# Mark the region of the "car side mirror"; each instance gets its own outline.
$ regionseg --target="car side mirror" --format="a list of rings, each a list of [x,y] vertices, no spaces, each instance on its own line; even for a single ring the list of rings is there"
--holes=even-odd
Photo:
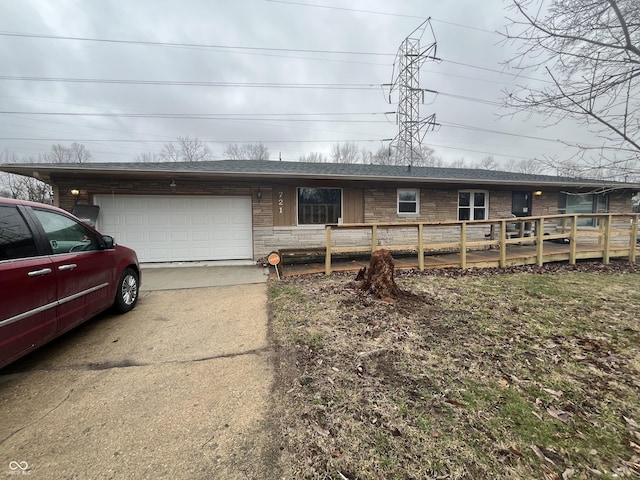
[[[108,235],[103,235],[102,239],[104,246],[105,249],[113,249],[115,246],[115,242],[113,237]]]

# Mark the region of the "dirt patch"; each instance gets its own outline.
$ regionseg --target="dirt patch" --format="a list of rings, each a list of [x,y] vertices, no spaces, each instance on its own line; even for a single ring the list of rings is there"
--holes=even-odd
[[[606,266],[586,262],[575,266],[520,267],[504,270],[447,270],[399,273],[396,278],[402,293],[393,306],[355,289],[350,275],[296,277],[270,284],[271,336],[277,350],[274,406],[283,465],[287,478],[373,479],[378,478],[449,478],[453,479],[514,478],[593,478],[599,475],[631,476],[640,474],[640,401],[637,393],[640,386],[639,269],[624,262]]]

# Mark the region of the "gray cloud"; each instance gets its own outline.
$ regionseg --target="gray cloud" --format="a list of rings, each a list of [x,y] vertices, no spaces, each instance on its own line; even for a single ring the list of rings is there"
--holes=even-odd
[[[567,156],[571,154],[562,144],[452,127],[457,124],[517,134],[555,138],[572,138],[583,133],[571,125],[540,128],[546,122],[539,118],[500,118],[497,106],[452,97],[445,94],[499,102],[504,88],[515,81],[513,77],[450,62],[501,70],[501,63],[514,54],[495,32],[505,25],[503,2],[366,1],[337,2],[325,0],[324,5],[361,11],[350,11],[257,0],[224,1],[194,0],[187,2],[149,0],[88,2],[77,0],[0,0],[0,31],[42,35],[246,47],[384,53],[390,55],[365,55],[220,48],[178,47],[1,36],[0,53],[3,75],[16,76],[252,83],[379,84],[390,82],[394,56],[402,40],[425,18],[431,16],[442,63],[426,62],[421,72],[421,86],[445,93],[427,96],[421,110],[424,116],[435,113],[442,126],[425,138],[441,158],[477,160],[491,153],[499,159],[548,155]],[[0,140],[0,147],[20,155],[38,155],[49,150],[51,143],[67,140],[83,142],[98,161],[131,161],[140,152],[161,150],[162,143],[183,135],[207,140],[217,158],[222,158],[226,142],[267,141],[273,157],[294,160],[311,151],[329,152],[333,141],[357,140],[366,149],[375,150],[397,133],[397,126],[383,116],[316,116],[321,113],[370,113],[396,110],[381,87],[366,91],[350,90],[141,85],[39,82],[1,80],[0,111],[257,114],[269,119],[213,120],[56,116],[0,115],[2,137],[23,137],[49,140]],[[277,114],[313,114],[285,122]],[[377,122],[347,123],[335,120],[365,120]],[[131,144],[114,140],[136,140]]]

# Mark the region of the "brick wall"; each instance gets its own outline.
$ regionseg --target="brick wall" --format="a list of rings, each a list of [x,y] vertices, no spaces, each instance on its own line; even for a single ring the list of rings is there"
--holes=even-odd
[[[102,179],[82,178],[56,178],[54,182],[56,204],[71,212],[76,199],[70,193],[71,189],[79,189],[78,203],[92,203],[95,194],[188,195],[252,196],[254,258],[259,258],[279,248],[316,248],[325,246],[325,228],[311,226],[273,227],[273,190],[271,185],[261,184],[211,182],[191,180],[176,180],[176,187],[170,187],[171,178],[159,180],[114,180],[106,182]],[[364,190],[365,223],[453,221],[457,219],[458,189],[440,190],[420,188],[420,213],[407,215],[397,213],[397,188],[371,188]],[[418,243],[416,229],[392,230],[379,229],[378,237],[380,246]],[[504,218],[511,213],[511,191],[489,191],[489,218]],[[365,245],[371,243],[371,233],[366,230],[335,230],[333,234],[333,244],[338,246]],[[544,191],[541,196],[534,196],[532,202],[532,215],[545,215],[556,214],[559,193]],[[459,227],[439,227],[430,229],[427,238],[428,243],[444,243],[458,237]],[[631,212],[631,196],[629,192],[619,193],[613,192],[610,197],[610,212]],[[489,229],[487,225],[469,227],[468,240],[482,239]]]

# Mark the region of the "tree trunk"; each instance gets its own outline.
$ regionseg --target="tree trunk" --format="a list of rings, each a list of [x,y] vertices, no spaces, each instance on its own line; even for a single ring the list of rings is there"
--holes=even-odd
[[[389,250],[381,249],[372,253],[369,268],[366,273],[366,277],[362,288],[372,293],[385,302],[390,303],[394,303],[400,291],[395,283],[394,276],[394,261]]]

